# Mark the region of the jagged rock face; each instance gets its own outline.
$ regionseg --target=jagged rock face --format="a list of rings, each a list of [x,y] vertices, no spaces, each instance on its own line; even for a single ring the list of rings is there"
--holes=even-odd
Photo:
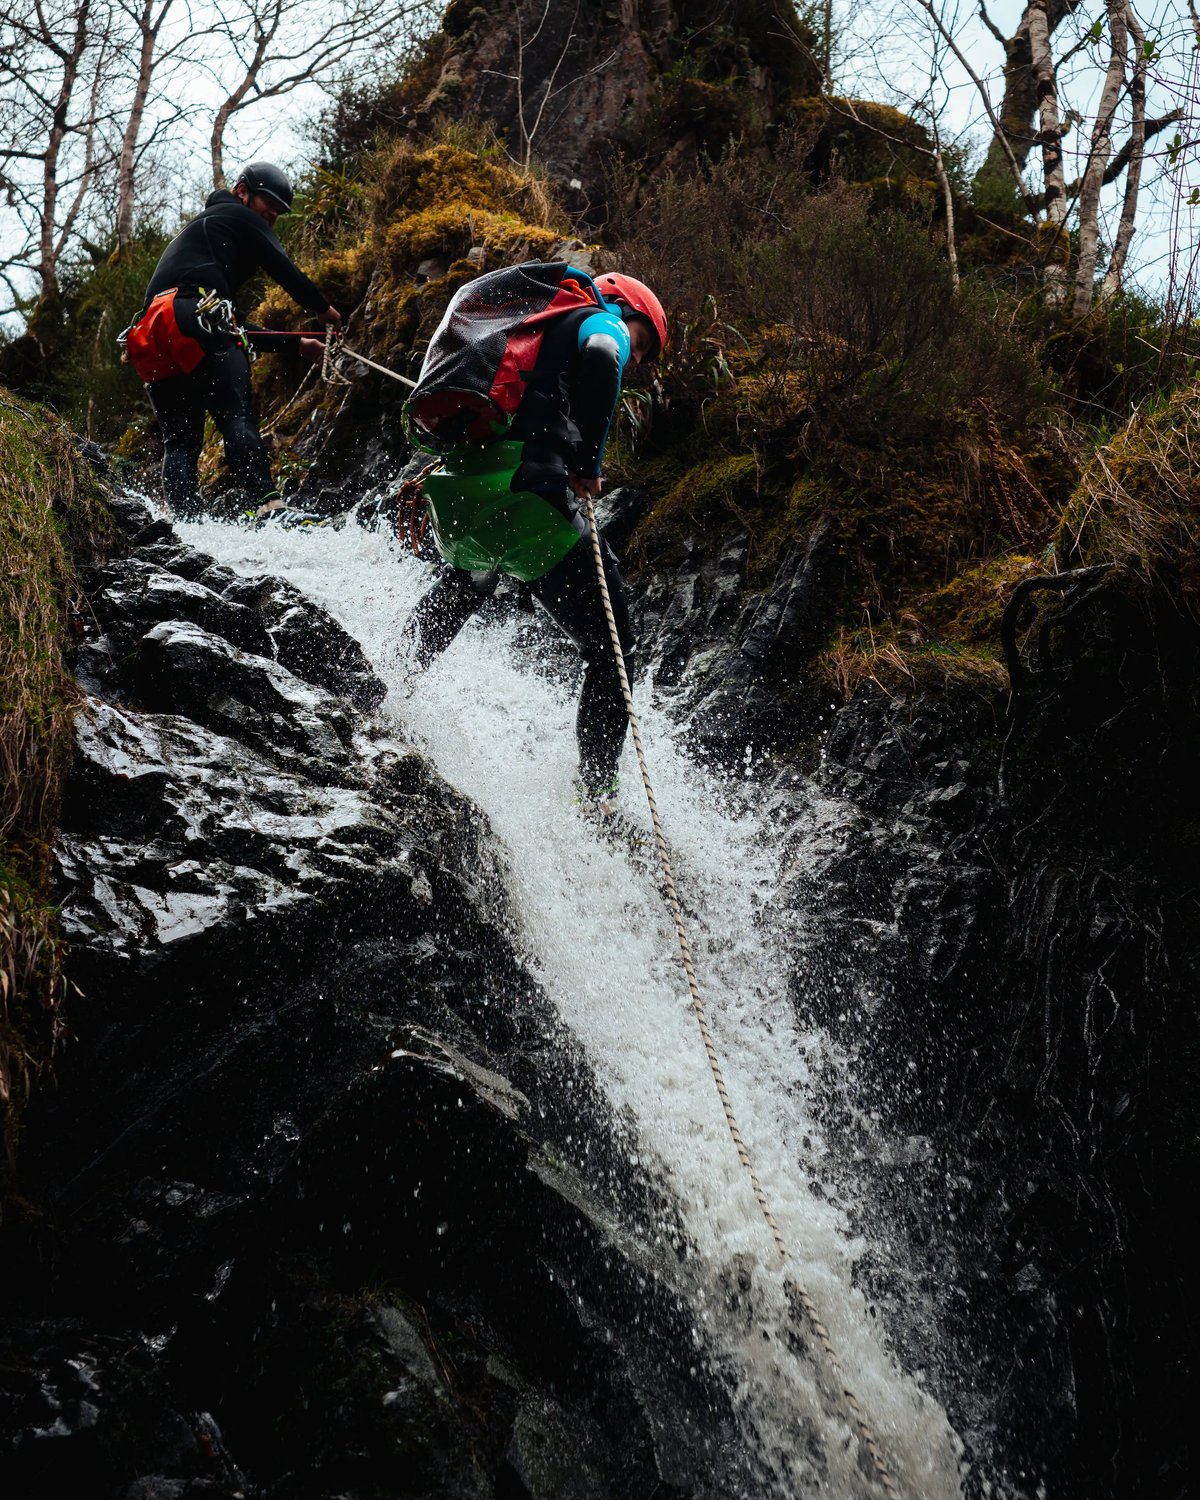
[[[759,139],[792,95],[816,94],[820,87],[820,72],[811,50],[813,39],[790,0],[615,0],[610,3],[545,4],[540,0],[454,0],[442,19],[448,54],[435,88],[420,108],[423,119],[456,114],[468,99],[474,112],[499,127],[514,160],[543,166],[567,209],[594,228],[603,225],[613,186],[613,167],[618,153],[661,170],[694,170],[705,156],[717,158],[732,138],[751,132]]]
[[[530,5],[524,0],[491,0],[472,6],[458,1],[447,13],[445,28],[456,43],[426,110],[435,113],[468,98],[479,113],[504,129],[514,156],[540,160],[575,209],[604,198],[610,154],[622,130],[645,116],[655,81],[667,62],[666,42],[679,26],[677,7],[668,0],[618,0],[606,5]]]
[[[591,1079],[512,947],[486,828],[395,732],[368,728],[350,705],[376,703],[381,689],[355,644],[285,584],[236,578],[131,509],[139,546],[104,569],[77,665],[90,695],[60,846],[62,914],[83,996],[58,1093],[31,1119],[25,1154],[61,1223],[52,1276],[24,1267],[26,1295],[0,1352],[11,1473],[134,1498],[192,1493],[384,1497],[401,1466],[415,1495],[717,1494],[734,1492],[740,1456],[725,1404],[703,1372],[693,1388],[667,1380],[657,1346],[692,1338],[687,1316],[665,1292],[639,1291],[601,1205],[572,1172],[566,1135],[588,1116],[593,1143],[614,1138]],[[820,534],[789,554],[761,596],[745,589],[743,540],[635,584],[643,674],[694,723],[697,749],[719,765],[759,746],[779,828],[811,822],[797,803],[817,789],[834,811],[784,864],[777,897],[798,1018],[827,1026],[856,1057],[901,1145],[883,1161],[831,1091],[827,1109],[864,1207],[907,1243],[907,1280],[870,1255],[858,1273],[903,1350],[932,1306],[955,1356],[927,1363],[929,1383],[956,1423],[985,1443],[1013,1493],[1183,1493],[1184,1388],[1160,1373],[1190,1357],[1189,1249],[1174,1195],[1195,1129],[1190,1004],[1199,977],[1191,764],[1174,749],[1195,735],[1195,634],[1104,592],[1064,620],[1014,722],[1004,702],[897,701],[868,689],[836,712],[795,690],[819,641],[831,558]],[[605,530],[619,548],[645,499],[629,490],[607,497]],[[622,1168],[612,1191],[628,1205],[652,1192]]]
[[[28,1192],[50,1215],[7,1283],[20,1289],[0,1327],[0,1472],[7,1493],[96,1494],[139,1500],[196,1495],[461,1497],[732,1493],[743,1463],[725,1397],[705,1374],[680,1382],[674,1350],[694,1342],[690,1314],[616,1235],[614,1211],[669,1221],[672,1211],[637,1173],[586,1066],[512,946],[502,880],[483,821],[397,733],[354,712],[382,692],[361,652],[324,613],[274,581],[240,579],[176,540],[137,506],[121,506],[134,546],[96,578],[78,668],[88,690],[58,848],[61,919],[79,995],[57,1088],[31,1113],[24,1143]],[[572,1166],[588,1118],[591,1169],[608,1170],[612,1199],[602,1204]]]

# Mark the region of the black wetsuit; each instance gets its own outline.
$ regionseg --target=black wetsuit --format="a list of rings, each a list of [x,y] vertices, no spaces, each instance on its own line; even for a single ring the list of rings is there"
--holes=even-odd
[[[196,322],[195,304],[202,291],[213,291],[235,303],[243,285],[262,269],[303,307],[319,316],[329,303],[316,284],[292,262],[267,222],[225,189],[210,194],[203,213],[187,225],[165,249],[147,289],[146,305],[163,290],[178,288],[174,309],[181,331],[200,341],[207,354],[194,372],[152,382],[146,387],[164,440],[163,480],[165,497],[177,515],[195,514],[199,507],[197,464],[203,441],[205,414],[210,412],[223,436],[229,468],[255,504],[274,492],[273,479],[252,402],[249,359],[231,335],[206,333]],[[257,350],[280,350],[297,341],[251,330],[249,339]]]
[[[544,336],[529,386],[505,439],[524,441],[522,461],[512,481],[512,489],[535,492],[571,519],[581,538],[554,569],[525,586],[579,648],[586,664],[576,723],[582,786],[590,795],[611,784],[624,741],[627,717],[607,620],[604,612],[586,518],[568,480],[568,471],[585,477],[597,475],[620,386],[623,365],[613,339],[595,336],[579,347],[580,327],[593,313],[587,308],[559,319]],[[404,630],[415,667],[422,670],[447,647],[467,621],[494,592],[502,574],[470,573],[447,566],[414,610]],[[609,546],[602,542],[606,578],[627,668],[632,678],[634,642],[619,564]]]

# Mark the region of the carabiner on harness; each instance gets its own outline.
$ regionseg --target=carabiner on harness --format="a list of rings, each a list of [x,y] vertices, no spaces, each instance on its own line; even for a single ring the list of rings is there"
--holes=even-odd
[[[221,298],[215,290],[205,291],[201,289],[202,295],[196,305],[197,322],[202,330],[209,335],[227,335],[234,338],[252,364],[258,355],[244,331],[237,322],[236,310],[231,299]]]

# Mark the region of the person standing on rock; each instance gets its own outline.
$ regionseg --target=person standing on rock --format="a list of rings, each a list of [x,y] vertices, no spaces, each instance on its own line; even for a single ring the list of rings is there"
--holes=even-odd
[[[127,357],[144,381],[163,436],[163,492],[174,514],[186,517],[200,512],[197,469],[207,412],[222,432],[228,465],[252,504],[248,515],[259,520],[290,516],[275,486],[252,399],[250,368],[252,351],[276,351],[296,345],[295,336],[273,334],[248,328],[235,302],[243,285],[261,269],[300,305],[339,332],[343,319],[317,285],[293,263],[273,231],[278,216],[291,210],[294,192],[287,176],[273,164],[258,162],[245,167],[231,191],[220,189],[209,195],[203,213],[188,223],[166,248],[149,283],[141,315],[123,337]],[[299,340],[301,353],[314,362],[323,356],[324,342],[316,336]]]
[[[494,592],[503,574],[519,578],[581,652],[586,664],[576,723],[580,800],[601,813],[610,808],[628,719],[581,501],[600,495],[603,453],[627,364],[655,360],[666,344],[666,318],[659,300],[645,284],[619,272],[593,277],[568,265],[532,263],[491,272],[460,288],[431,341],[417,386],[405,410],[410,434],[417,445],[442,454],[442,463],[423,478],[433,538],[447,566],[417,606],[402,632],[410,664],[419,673],[450,644],[466,622]],[[602,542],[604,569],[623,652],[630,666],[634,643],[619,565],[607,542]]]

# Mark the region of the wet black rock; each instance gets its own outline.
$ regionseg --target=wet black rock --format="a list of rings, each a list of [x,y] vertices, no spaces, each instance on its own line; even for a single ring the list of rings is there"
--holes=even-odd
[[[729,766],[743,759],[747,749],[790,743],[813,734],[812,706],[795,692],[827,631],[834,567],[830,527],[821,524],[807,539],[784,552],[770,586],[763,593],[749,589],[745,578],[750,539],[742,534],[729,539],[715,557],[688,543],[685,562],[646,581],[636,604],[642,659],[651,662],[653,685],[687,719],[694,753],[714,765]]]
[[[274,577],[234,578],[222,588],[224,598],[252,609],[267,621],[272,653],[279,663],[304,681],[344,694],[359,708],[374,708],[383,698],[383,689],[360,646],[327,612],[315,606],[294,585]]]
[[[116,696],[135,687],[125,680],[131,657],[184,650],[182,643],[143,649],[143,641],[157,624],[189,622],[238,649],[274,660],[290,674],[348,699],[355,708],[370,709],[381,703],[385,690],[358,643],[327,613],[280,579],[242,577],[195,549],[181,545],[165,518],[154,519],[143,505],[122,496],[113,510],[132,550],[113,559],[89,579],[89,606],[85,616],[85,633],[77,648],[76,673],[86,689]]]
[[[23,1137],[28,1219],[3,1237],[9,1296],[0,1333],[0,1484],[13,1496],[56,1491],[125,1500],[251,1494],[264,1500],[412,1497],[721,1496],[754,1483],[722,1380],[695,1354],[696,1374],[681,1379],[677,1349],[697,1344],[692,1312],[675,1288],[683,1242],[668,1202],[629,1160],[629,1141],[514,944],[503,875],[484,820],[405,741],[399,727],[370,721],[317,677],[360,697],[373,679],[329,618],[282,584],[234,577],[123,503],[125,529],[145,542],[97,573],[79,658],[87,690],[57,848],[57,896],[77,994],[55,1089],[40,1092]],[[284,659],[301,640],[326,650],[289,668]],[[642,1245],[627,1226],[659,1226]]]

